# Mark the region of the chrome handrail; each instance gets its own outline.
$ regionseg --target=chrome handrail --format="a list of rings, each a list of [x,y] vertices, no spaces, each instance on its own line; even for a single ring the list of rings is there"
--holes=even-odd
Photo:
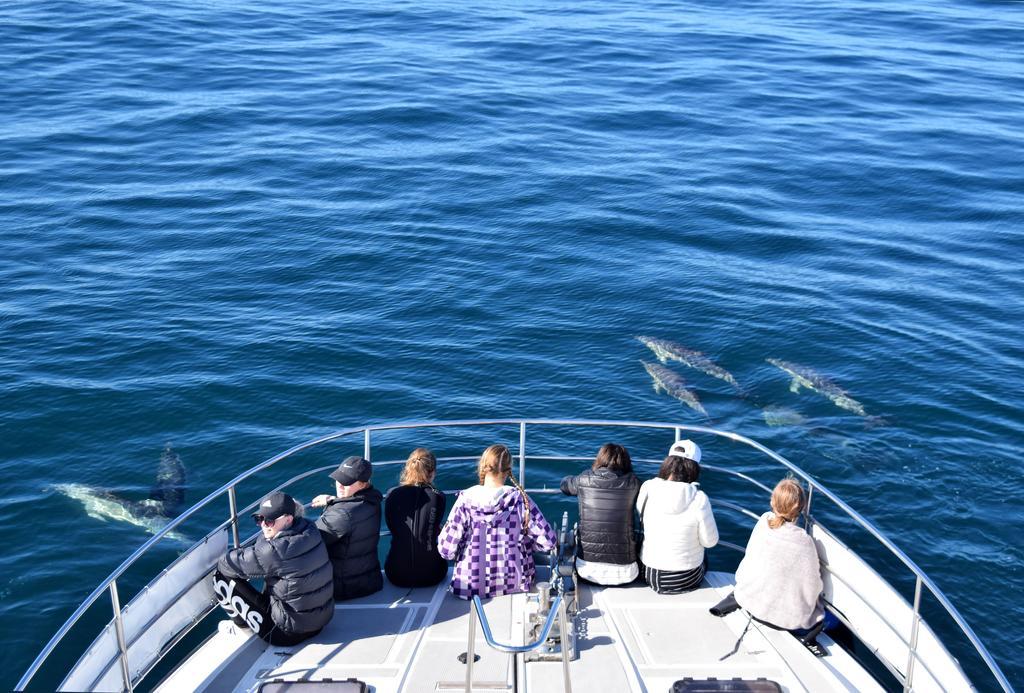
[[[483,636],[488,645],[493,649],[508,653],[517,654],[532,651],[544,643],[550,633],[551,628],[557,615],[557,611],[562,599],[561,595],[555,595],[552,601],[551,607],[540,634],[534,642],[521,645],[515,645],[497,642],[494,637],[483,609],[483,605],[480,597],[474,594],[472,601],[480,623]]]
[[[567,621],[566,612],[561,594],[556,594],[551,603],[548,614],[540,633],[534,642],[521,645],[515,645],[497,642],[494,638],[489,622],[483,609],[481,598],[477,595],[472,595],[472,606],[468,628],[468,635],[466,685],[466,693],[471,693],[472,689],[475,648],[475,623],[479,621],[484,639],[488,646],[497,651],[513,654],[522,654],[536,649],[542,646],[548,638],[556,616],[559,621],[562,640],[563,681],[565,693],[571,693],[571,684],[568,674],[568,664],[566,639],[567,635]]]
[[[345,429],[310,440],[288,449],[241,473],[172,520],[125,559],[82,603],[54,635],[35,659],[16,686],[19,691],[26,687],[62,639],[104,592],[109,592],[112,584],[143,555],[162,539],[202,509],[225,494],[232,496],[237,485],[283,460],[305,450],[355,434],[363,434],[364,457],[371,459],[371,432],[419,429],[514,425],[519,427],[520,443],[521,477],[525,472],[525,443],[527,426],[610,427],[674,431],[677,441],[683,431],[708,434],[747,445],[764,454],[806,481],[809,487],[825,496],[870,534],[903,563],[932,594],[966,636],[1005,692],[1013,689],[995,660],[959,612],[928,576],[901,550],[860,514],[801,469],[774,451],[740,434],[706,427],[683,424],[630,421],[562,419],[500,419],[486,420],[472,419],[445,421],[378,424]],[[237,514],[230,521],[233,534],[237,529]],[[915,603],[914,618],[920,618]]]

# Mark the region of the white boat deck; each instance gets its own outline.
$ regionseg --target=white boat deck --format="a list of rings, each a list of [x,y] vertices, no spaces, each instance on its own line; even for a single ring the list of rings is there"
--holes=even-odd
[[[776,681],[786,691],[867,691],[883,689],[854,661],[825,635],[819,639],[830,655],[817,659],[791,635],[753,623],[734,654],[722,660],[733,649],[748,620],[741,610],[719,619],[707,611],[731,590],[732,575],[711,572],[701,588],[685,595],[658,595],[642,584],[610,588],[580,585],[578,625],[578,658],[569,663],[574,691],[667,691],[682,677]],[[378,594],[337,605],[334,620],[316,637],[295,647],[272,647],[250,635],[217,632],[159,686],[157,690],[256,691],[263,682],[360,679],[379,693],[411,693],[465,690],[466,667],[457,657],[466,651],[470,603],[448,595],[445,581],[440,587],[408,590],[388,585]],[[555,693],[563,690],[562,662],[525,662],[523,656],[496,652],[487,646],[478,625],[475,649],[480,658],[474,665],[474,691],[516,691],[520,693]],[[495,640],[515,645],[525,642],[527,596],[513,595],[485,602],[485,609]]]

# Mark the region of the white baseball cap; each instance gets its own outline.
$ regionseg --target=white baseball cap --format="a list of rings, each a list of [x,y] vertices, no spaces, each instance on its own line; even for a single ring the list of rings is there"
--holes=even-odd
[[[688,458],[699,463],[701,459],[701,449],[696,443],[688,439],[680,440],[673,444],[670,449],[668,454]]]

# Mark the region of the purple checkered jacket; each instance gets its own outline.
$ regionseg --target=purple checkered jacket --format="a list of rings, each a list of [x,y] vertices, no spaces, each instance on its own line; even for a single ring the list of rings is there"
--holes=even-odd
[[[476,594],[483,598],[528,591],[535,577],[535,567],[532,554],[533,550],[548,551],[555,547],[555,533],[535,504],[530,500],[530,526],[524,531],[522,493],[517,489],[508,486],[490,505],[480,505],[463,492],[457,497],[448,520],[438,538],[439,553],[443,558],[456,561],[450,590],[455,596],[466,599]]]

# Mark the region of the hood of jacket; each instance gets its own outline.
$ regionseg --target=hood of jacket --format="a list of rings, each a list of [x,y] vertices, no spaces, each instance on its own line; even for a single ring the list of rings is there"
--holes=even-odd
[[[464,504],[474,522],[481,522],[489,524],[506,519],[522,502],[521,495],[516,488],[508,487],[503,487],[489,494],[487,487],[478,486],[462,492]]]
[[[646,499],[644,508],[638,508],[638,511],[646,512],[653,511],[668,514],[682,514],[687,510],[697,497],[700,490],[698,483],[691,483],[671,481],[659,478],[651,479],[649,491]]]
[[[287,560],[304,554],[311,550],[319,541],[319,534],[312,523],[304,517],[297,517],[293,522],[291,526],[278,532],[273,539],[267,540],[261,536],[259,539],[268,542],[276,556],[282,560]]]

